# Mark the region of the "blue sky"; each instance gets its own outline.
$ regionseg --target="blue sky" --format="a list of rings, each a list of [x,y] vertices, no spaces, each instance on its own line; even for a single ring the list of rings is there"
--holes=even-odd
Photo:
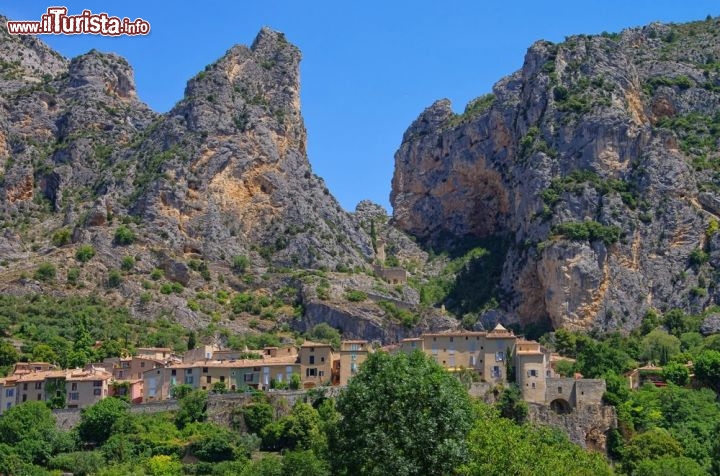
[[[44,36],[44,40],[66,57],[72,57],[94,48],[117,53],[127,58],[135,69],[139,96],[156,111],[165,112],[182,97],[187,80],[223,54],[234,44],[250,44],[263,25],[285,32],[288,39],[302,49],[301,79],[303,112],[308,132],[308,154],[315,173],[323,177],[344,208],[352,211],[359,200],[368,198],[388,208],[395,152],[405,130],[424,108],[439,98],[450,98],[459,113],[468,101],[490,91],[495,81],[521,67],[526,48],[537,39],[560,41],[571,34],[610,32],[655,21],[682,22],[720,15],[718,0],[698,0],[679,2],[675,0],[497,1],[355,1],[234,1],[196,2],[157,2],[150,0],[45,2],[0,0],[0,12],[15,20],[38,20],[49,6],[65,5],[71,14],[79,14],[84,9],[132,19],[140,17],[151,23],[152,32],[146,37],[106,38],[92,35]]]

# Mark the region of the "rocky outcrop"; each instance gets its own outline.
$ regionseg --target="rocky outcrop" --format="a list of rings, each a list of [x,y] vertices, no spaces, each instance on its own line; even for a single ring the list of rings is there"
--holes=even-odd
[[[717,290],[712,276],[718,262],[699,262],[690,256],[696,250],[714,251],[715,237],[705,234],[711,222],[718,219],[718,162],[720,75],[707,65],[720,61],[719,22],[711,20],[683,25],[653,25],[625,30],[620,35],[574,36],[559,45],[540,40],[528,50],[522,69],[498,82],[491,93],[468,104],[464,113],[455,115],[448,100],[438,101],[424,111],[408,129],[396,154],[391,198],[394,225],[434,247],[451,240],[499,236],[510,237],[498,295],[502,307],[523,324],[540,323],[572,328],[629,329],[637,326],[648,308],[677,308],[696,313],[717,302]]]
[[[528,420],[535,424],[546,425],[563,430],[568,436],[570,440],[584,448],[606,453],[608,432],[613,428],[617,428],[617,418],[614,406],[600,404],[592,405],[585,405],[577,408],[570,413],[560,414],[555,412],[547,405],[532,403],[528,403]]]

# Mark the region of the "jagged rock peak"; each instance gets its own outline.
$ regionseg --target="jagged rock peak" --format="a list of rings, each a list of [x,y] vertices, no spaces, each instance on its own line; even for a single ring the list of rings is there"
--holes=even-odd
[[[435,130],[448,121],[454,114],[451,101],[448,99],[441,99],[434,102],[431,106],[427,107],[411,125],[405,133],[403,137],[403,143],[417,136],[420,136]]]
[[[103,53],[94,49],[85,54],[72,59],[69,69],[70,80],[68,85],[72,88],[88,88],[95,92],[101,92],[126,99],[132,99],[137,97],[136,88],[133,69],[125,59],[113,53]]]

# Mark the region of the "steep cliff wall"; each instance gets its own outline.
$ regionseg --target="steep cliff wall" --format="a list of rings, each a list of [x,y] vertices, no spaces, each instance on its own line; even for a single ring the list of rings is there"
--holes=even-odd
[[[463,237],[511,236],[511,246],[505,258],[502,277],[502,306],[523,323],[548,322],[555,327],[617,329],[634,327],[649,307],[697,312],[718,301],[718,290],[714,283],[715,263],[706,264],[706,253],[717,254],[711,223],[717,219],[719,194],[720,84],[720,25],[714,20],[681,25],[653,25],[624,31],[619,35],[574,36],[559,45],[540,40],[529,49],[521,70],[495,84],[493,92],[470,103],[463,114],[455,115],[448,100],[440,100],[425,110],[406,132],[396,156],[391,199],[394,224],[431,245],[446,241],[448,236]]]

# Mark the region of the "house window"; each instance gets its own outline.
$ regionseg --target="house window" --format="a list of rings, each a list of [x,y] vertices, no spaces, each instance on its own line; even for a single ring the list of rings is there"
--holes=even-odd
[[[500,378],[501,376],[500,366],[493,366],[492,372],[491,373],[491,377],[496,378]]]
[[[73,401],[75,401],[79,400],[79,392],[71,392],[69,395],[69,399]]]
[[[141,368],[144,368],[145,366],[145,362],[141,362],[140,364]]]
[[[476,358],[474,355],[470,355],[469,358],[469,366],[474,367],[476,363]]]
[[[42,389],[42,382],[36,382],[35,385],[35,389],[37,390]]]
[[[37,394],[37,400],[40,401],[42,400],[42,394]]]
[[[455,356],[454,354],[450,354],[449,359],[450,364],[449,362],[450,367],[455,367]]]
[[[449,340],[451,342],[455,341],[454,340],[454,337],[450,337]]]
[[[203,367],[203,373],[208,373],[208,367]]]
[[[562,393],[562,387],[560,386],[558,386],[558,393]]]
[[[499,351],[497,352],[496,353],[496,361],[503,361],[504,359],[504,353],[503,351]]]
[[[324,371],[319,371],[318,373],[318,377],[323,377],[324,375]]]
[[[532,389],[535,389],[536,388],[536,384],[534,381],[531,386],[532,386]]]
[[[311,365],[315,364],[315,356],[309,356],[309,364]]]
[[[176,376],[177,372],[176,369],[172,369],[171,372],[171,374],[172,376]]]
[[[537,370],[536,370],[533,369],[528,371],[528,376],[531,377],[537,377]]]
[[[220,376],[220,378],[219,378],[221,383],[225,381],[225,377],[224,376]],[[208,382],[209,384],[209,379]]]
[[[321,357],[320,361],[323,362],[325,362],[325,358],[323,357]]]
[[[244,374],[243,379],[244,382],[252,382],[254,374],[248,373],[250,374]]]
[[[93,387],[102,387],[102,381],[93,381]]]
[[[27,399],[27,394],[23,394],[22,398],[22,402],[25,402]]]
[[[93,395],[96,396],[101,396],[102,394],[102,389],[100,388],[94,388],[93,391]]]
[[[118,378],[121,379],[123,378],[123,371],[118,371]]]
[[[309,368],[307,369],[306,370],[306,377],[313,377],[317,376],[317,369],[315,368]]]
[[[193,384],[194,382],[193,376],[186,376],[184,380],[184,383],[187,384]]]
[[[356,363],[352,363],[351,366],[351,373],[354,374],[357,372],[357,365]]]
[[[360,350],[360,348],[359,344],[351,344],[350,346],[350,350],[352,351],[356,351]]]
[[[9,388],[11,389],[6,389],[5,394],[6,397],[14,397],[14,388]]]
[[[23,390],[27,390],[28,389],[28,385],[29,384],[25,383],[23,385]]]
[[[212,379],[212,377],[211,376],[207,376],[206,379],[206,383],[211,383]]]
[[[72,383],[71,386],[71,391],[76,391],[77,389],[77,383]]]
[[[191,375],[192,373],[192,369],[188,368],[185,373],[187,374],[185,375]]]

